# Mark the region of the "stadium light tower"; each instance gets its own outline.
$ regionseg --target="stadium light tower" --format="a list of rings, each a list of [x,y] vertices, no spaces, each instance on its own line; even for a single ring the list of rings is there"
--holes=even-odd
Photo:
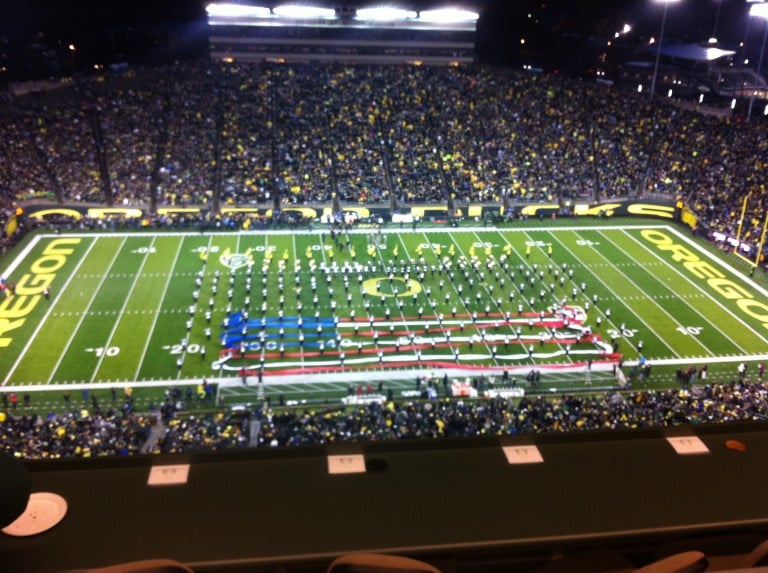
[[[758,77],[762,77],[760,75],[762,67],[763,59],[766,47],[766,41],[768,38],[768,3],[761,3],[759,4],[753,4],[750,8],[749,15],[765,20],[765,29],[758,64],[756,70]],[[751,94],[748,108],[747,121],[751,119],[752,112],[754,104],[755,94],[756,90],[753,89]]]
[[[661,3],[664,5],[661,27],[657,48],[650,92],[650,98],[653,99],[655,91],[659,65],[662,46],[667,14],[668,4],[679,2],[681,0],[654,0],[654,2]]]
[[[722,4],[722,0],[717,0],[717,9],[712,34],[708,40],[708,44],[717,44],[718,41],[717,36],[717,31],[719,20]]]

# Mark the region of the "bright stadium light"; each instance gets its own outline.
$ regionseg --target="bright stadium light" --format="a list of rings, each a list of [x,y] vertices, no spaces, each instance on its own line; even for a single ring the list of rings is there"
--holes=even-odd
[[[768,19],[768,3],[761,3],[757,4],[753,4],[750,6],[749,15],[752,16],[761,18]]]
[[[424,22],[442,23],[476,22],[479,18],[479,14],[468,10],[449,8],[444,9],[424,10],[419,13],[419,19]]]
[[[720,58],[724,56],[729,56],[735,54],[735,52],[714,47],[707,47],[704,51],[705,59],[708,61],[712,61]]]
[[[381,7],[365,8],[356,10],[356,18],[363,20],[376,21],[391,21],[404,20],[416,18],[417,12],[394,7],[382,6]]]
[[[229,17],[233,18],[242,17],[254,17],[265,18],[270,16],[270,9],[266,7],[245,5],[241,4],[225,3],[213,3],[206,6],[206,11],[209,16],[216,17]]]
[[[273,13],[281,17],[298,19],[333,18],[337,15],[333,8],[326,8],[315,6],[294,5],[290,4],[288,5],[281,5],[273,8]]]

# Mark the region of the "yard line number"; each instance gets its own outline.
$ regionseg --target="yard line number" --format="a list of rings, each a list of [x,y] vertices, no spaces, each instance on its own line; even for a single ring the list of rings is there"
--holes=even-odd
[[[105,347],[86,348],[85,351],[94,353],[97,357],[101,358],[103,356],[108,357],[112,357],[117,356],[120,352],[120,348],[116,346],[111,346]]]

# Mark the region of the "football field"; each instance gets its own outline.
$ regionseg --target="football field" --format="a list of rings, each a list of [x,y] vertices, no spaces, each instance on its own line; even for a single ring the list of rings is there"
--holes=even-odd
[[[486,375],[524,378],[536,370],[547,380],[613,380],[613,367],[621,362],[635,376],[645,368],[725,365],[735,373],[738,362],[768,360],[768,293],[757,283],[674,226],[663,225],[511,228],[397,229],[311,230],[209,233],[38,234],[1,271],[7,287],[0,301],[0,370],[3,386],[34,389],[197,384],[203,379],[231,385],[282,384],[288,394],[306,384],[331,384],[339,390],[383,380],[412,380],[421,372],[454,378]]]

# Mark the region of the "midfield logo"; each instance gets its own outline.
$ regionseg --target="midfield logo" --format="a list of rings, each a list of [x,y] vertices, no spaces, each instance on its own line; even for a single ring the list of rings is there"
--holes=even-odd
[[[220,261],[223,265],[228,267],[233,270],[235,270],[249,265],[253,265],[253,258],[251,250],[250,248],[244,253],[231,253],[230,249],[226,248],[220,256]]]

